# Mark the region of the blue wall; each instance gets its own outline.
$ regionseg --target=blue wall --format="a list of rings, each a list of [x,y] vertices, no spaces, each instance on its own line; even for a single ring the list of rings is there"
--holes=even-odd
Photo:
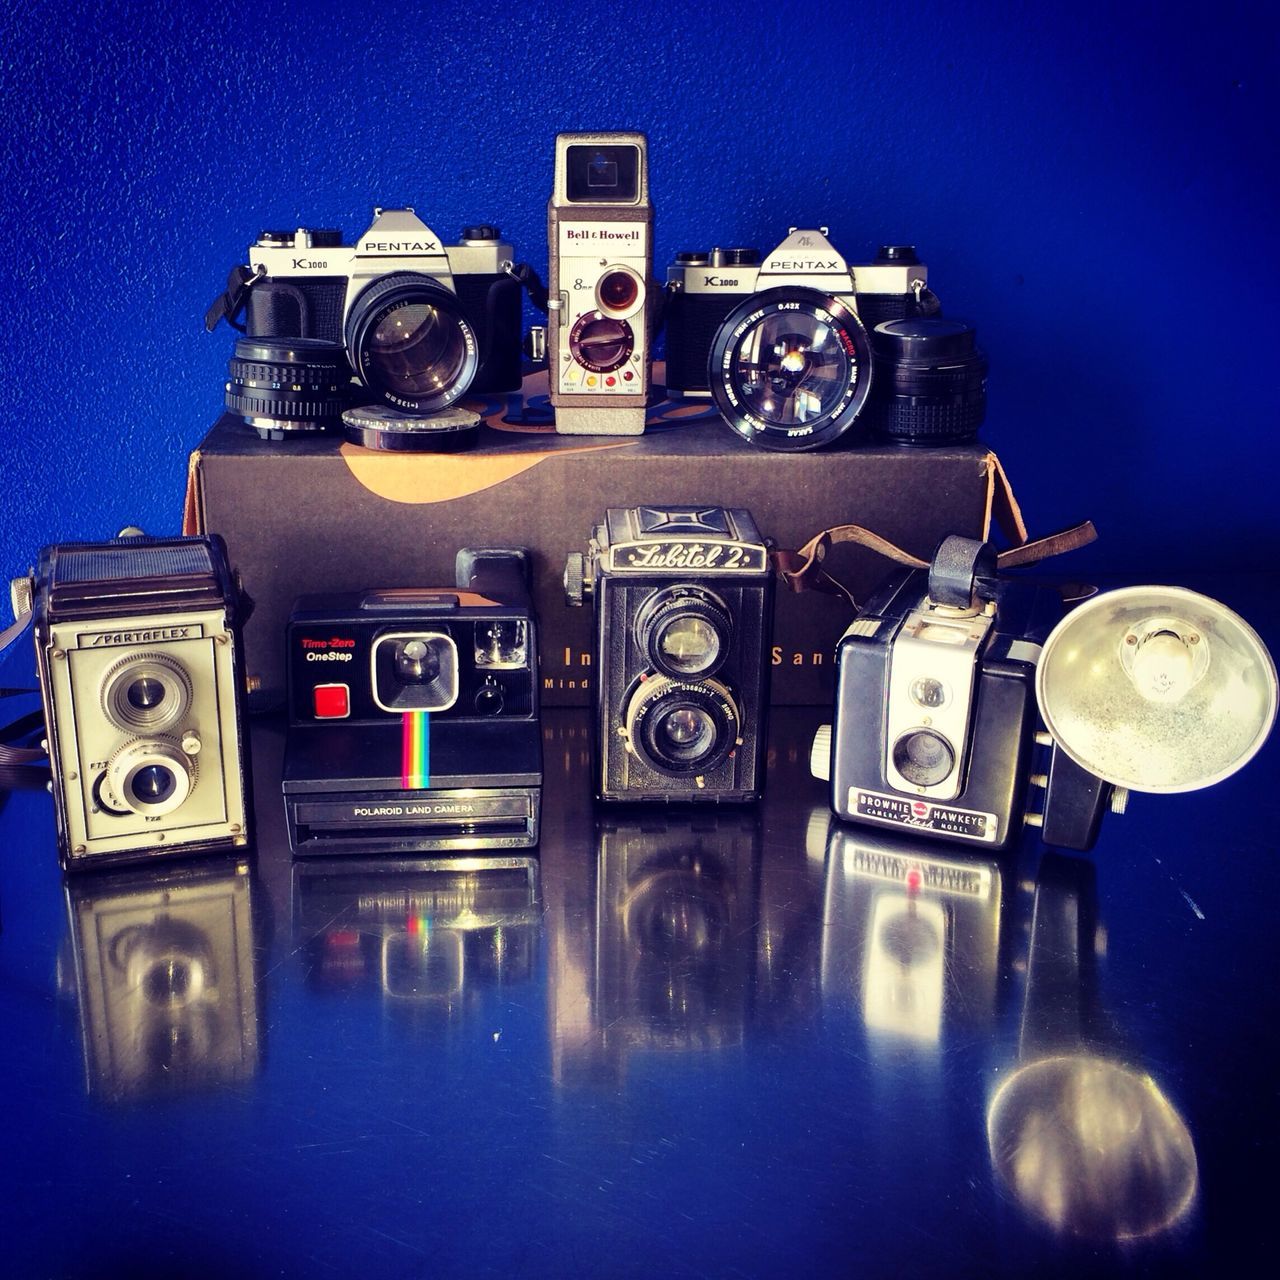
[[[919,243],[948,310],[975,319],[992,364],[988,439],[1006,462],[1035,531],[1091,515],[1104,532],[1093,562],[1166,579],[1227,557],[1260,560],[1277,523],[1273,476],[1277,419],[1277,31],[1274,6],[900,3],[844,6],[576,3],[505,5],[218,4],[187,12],[74,1],[12,9],[3,22],[0,258],[8,276],[0,406],[0,569],[6,577],[47,540],[108,534],[130,521],[160,533],[178,528],[187,455],[218,412],[231,332],[203,333],[203,310],[260,227],[304,222],[362,231],[372,204],[410,203],[450,240],[465,221],[493,219],[542,270],[553,134],[567,128],[636,127],[649,133],[659,264],[679,248],[717,243],[774,244],[789,224],[822,223],[852,260],[886,239]]]

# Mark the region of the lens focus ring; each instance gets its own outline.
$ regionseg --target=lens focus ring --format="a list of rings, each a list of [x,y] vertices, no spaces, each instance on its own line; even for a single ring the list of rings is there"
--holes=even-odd
[[[229,366],[229,379],[226,385],[226,406],[268,438],[276,438],[290,431],[319,431],[339,415],[347,403],[350,372],[342,346],[317,339],[254,337],[238,339]]]
[[[120,808],[142,816],[157,816],[171,813],[182,805],[196,785],[197,771],[195,759],[186,755],[177,741],[167,737],[133,740],[117,751],[108,764],[106,781],[112,797]]]

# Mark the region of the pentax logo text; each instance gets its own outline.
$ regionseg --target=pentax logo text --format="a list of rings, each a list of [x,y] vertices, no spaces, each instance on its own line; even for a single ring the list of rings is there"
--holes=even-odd
[[[79,647],[101,647],[144,644],[197,638],[203,635],[203,628],[197,625],[192,625],[135,629],[79,635],[76,640]]]

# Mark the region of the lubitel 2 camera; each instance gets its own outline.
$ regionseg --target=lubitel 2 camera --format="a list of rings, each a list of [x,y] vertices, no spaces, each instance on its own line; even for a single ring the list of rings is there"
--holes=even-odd
[[[249,815],[239,630],[244,608],[220,539],[207,537],[163,539],[129,535],[110,542],[61,544],[43,549],[33,577],[16,580],[13,594],[30,602],[49,754],[61,861],[67,869],[171,855],[239,850],[248,844]]]
[[[748,511],[718,507],[677,505],[609,509],[585,552],[569,556],[564,580],[569,603],[581,605],[590,595],[595,601],[595,769],[597,797],[604,800],[751,801],[763,790],[768,667],[773,614],[773,577],[768,548]]]
[[[910,246],[884,246],[871,264],[848,264],[827,239],[827,229],[792,229],[785,240],[763,259],[758,249],[718,249],[678,254],[668,273],[668,300],[665,312],[668,392],[680,396],[710,396],[726,422],[743,438],[768,448],[799,451],[828,445],[849,429],[865,405],[872,381],[872,353],[868,332],[881,322],[936,312],[938,299],[927,289],[928,271]]]
[[[226,405],[267,438],[322,427],[350,404],[374,402],[417,417],[438,414],[464,395],[514,391],[521,384],[521,285],[512,270],[513,249],[490,224],[465,227],[460,244],[446,245],[410,208],[375,210],[374,222],[352,247],[336,229],[265,230],[249,248],[249,267],[233,269],[228,287],[205,315],[208,329],[245,311],[244,333],[231,363]],[[361,385],[351,387],[352,371]]]
[[[301,597],[286,631],[290,719],[282,782],[291,848],[296,856],[526,848],[537,844],[542,780],[536,628],[528,593],[529,553],[524,549],[487,548],[458,552],[455,588],[368,591],[362,594]]]
[[[897,570],[869,599],[838,644],[835,724],[822,727],[814,739],[811,762],[814,775],[830,782],[832,810],[845,820],[1002,849],[1020,836],[1037,720],[1034,679],[1042,645],[1063,611],[1060,593],[1050,588],[996,577],[996,554],[988,543],[954,536],[943,540],[928,570]]]

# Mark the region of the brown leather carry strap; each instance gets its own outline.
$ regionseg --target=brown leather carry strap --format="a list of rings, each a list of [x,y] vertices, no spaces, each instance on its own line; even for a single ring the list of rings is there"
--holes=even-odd
[[[833,546],[849,543],[858,545],[906,567],[928,570],[930,562],[908,552],[879,535],[861,526],[849,524],[822,531],[797,551],[779,550],[772,553],[772,561],[776,572],[791,591],[798,592],[814,590],[841,596],[857,609],[857,603],[849,589],[825,571],[823,561]],[[1096,540],[1097,532],[1091,521],[1084,521],[1063,531],[1030,541],[998,553],[996,561],[998,569],[1020,567],[1086,545]]]

